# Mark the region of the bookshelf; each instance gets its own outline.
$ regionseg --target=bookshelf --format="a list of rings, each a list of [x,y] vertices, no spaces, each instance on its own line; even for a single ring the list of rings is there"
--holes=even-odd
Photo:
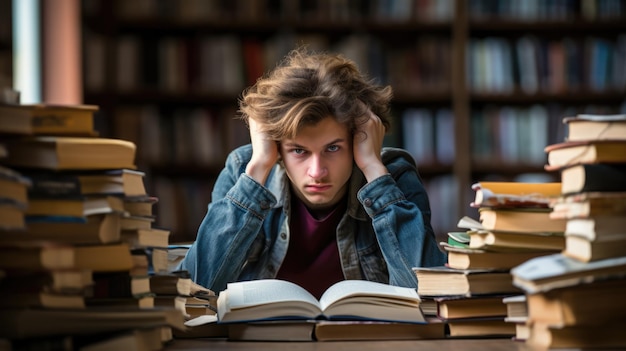
[[[144,152],[138,156],[139,166],[147,172],[147,185],[161,200],[157,207],[158,223],[173,228],[172,241],[192,241],[210,198],[210,188],[229,150],[248,141],[247,129],[234,118],[239,94],[297,43],[307,43],[311,48],[339,51],[354,59],[370,76],[394,87],[393,128],[386,145],[411,148],[429,192],[433,209],[433,225],[440,236],[453,229],[461,215],[470,214],[471,183],[485,179],[512,179],[521,175],[543,174],[543,147],[565,135],[560,118],[577,111],[616,112],[625,110],[626,73],[598,73],[587,61],[585,52],[610,52],[625,63],[626,7],[624,1],[597,0],[564,2],[455,0],[439,1],[368,0],[350,1],[267,0],[209,1],[113,1],[91,0],[83,2],[84,102],[101,106],[103,134],[135,141]],[[545,69],[530,82],[522,72],[546,66],[529,62],[524,55],[534,46],[538,59],[547,55],[546,45],[558,52],[568,45],[579,47],[582,53],[567,62],[579,62],[577,86],[564,72],[548,77]],[[589,77],[603,77],[597,82]]]

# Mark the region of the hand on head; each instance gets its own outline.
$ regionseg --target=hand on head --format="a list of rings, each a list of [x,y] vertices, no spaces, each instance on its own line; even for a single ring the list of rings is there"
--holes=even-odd
[[[267,135],[260,130],[260,124],[250,117],[248,120],[253,151],[252,157],[246,168],[246,173],[262,185],[265,181],[271,169],[276,163],[278,161],[279,155],[278,145],[276,141],[269,139]]]
[[[368,118],[366,122],[358,125],[353,140],[353,148],[354,160],[356,164],[361,170],[367,178],[368,182],[388,172],[381,160],[381,151],[385,134],[385,127],[379,117],[368,108],[367,110]]]

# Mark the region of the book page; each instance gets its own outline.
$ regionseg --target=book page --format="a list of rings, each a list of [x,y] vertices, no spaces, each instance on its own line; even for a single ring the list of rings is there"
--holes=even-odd
[[[231,309],[264,304],[273,302],[290,301],[302,301],[319,307],[319,303],[315,297],[301,287],[295,284],[290,282],[272,279],[265,279],[263,280],[256,280],[232,283],[229,283],[227,287],[228,293],[228,304]]]
[[[323,311],[330,305],[335,302],[346,297],[359,295],[362,296],[382,296],[393,297],[401,299],[415,300],[420,301],[416,289],[394,286],[370,281],[360,280],[345,280],[336,283],[327,289],[320,299],[320,305]]]

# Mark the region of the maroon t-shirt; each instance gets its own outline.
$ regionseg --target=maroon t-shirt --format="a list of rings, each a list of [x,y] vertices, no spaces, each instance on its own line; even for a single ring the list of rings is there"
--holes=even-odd
[[[297,197],[293,195],[290,223],[290,230],[291,236],[286,256],[276,278],[293,282],[303,287],[318,299],[330,285],[344,279],[336,239],[336,228],[345,212],[346,202],[342,201],[340,205],[323,218],[317,219],[312,216],[304,204]]]

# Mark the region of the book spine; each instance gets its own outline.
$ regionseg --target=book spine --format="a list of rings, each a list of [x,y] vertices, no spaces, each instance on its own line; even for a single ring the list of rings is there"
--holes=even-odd
[[[40,176],[38,175],[29,177],[33,185],[28,190],[28,194],[29,198],[81,198],[82,194],[80,180],[76,177],[48,177],[44,175]]]
[[[609,192],[614,191],[626,191],[626,165],[592,164],[583,165],[585,172],[585,182],[581,192],[601,191],[605,191]]]

